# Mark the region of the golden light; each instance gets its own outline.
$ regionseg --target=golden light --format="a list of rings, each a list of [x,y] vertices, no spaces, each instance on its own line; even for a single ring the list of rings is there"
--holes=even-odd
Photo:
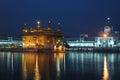
[[[64,58],[65,54],[63,53],[54,53],[54,58],[58,57],[58,58],[62,60]]]
[[[23,32],[26,33],[29,31],[26,29],[24,29]]]
[[[54,52],[56,50],[56,46],[54,46]]]
[[[107,34],[103,34],[103,37],[107,37]]]
[[[62,50],[62,46],[59,46],[59,50],[61,51]]]

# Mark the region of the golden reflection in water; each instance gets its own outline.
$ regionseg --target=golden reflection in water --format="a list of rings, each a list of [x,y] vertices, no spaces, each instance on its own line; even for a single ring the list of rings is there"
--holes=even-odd
[[[42,79],[47,80],[51,80],[51,77],[49,77],[53,74],[51,74],[51,70],[55,71],[56,73],[56,80],[58,80],[60,77],[60,72],[62,68],[62,66],[61,68],[63,61],[64,63],[65,54],[63,53],[45,54],[39,53],[41,54],[33,53],[23,53],[22,56],[22,74],[23,80],[28,80],[32,78],[34,79],[32,80],[40,80]]]
[[[107,63],[106,56],[104,56],[104,67],[103,76],[103,80],[108,80],[109,75]]]
[[[40,77],[39,69],[38,60],[38,55],[36,55],[36,60],[35,71],[35,75],[34,80],[41,80]]]
[[[38,62],[38,55],[34,53],[35,54],[31,53],[26,53],[24,54],[23,52],[22,57],[22,70],[23,80],[28,80],[26,79],[32,76],[34,77],[34,80],[40,80],[40,76]],[[34,73],[34,74],[33,75],[33,73]]]
[[[41,54],[35,53],[23,53],[22,56],[22,74],[23,80],[28,80],[32,78],[34,79],[32,80],[42,80],[40,79],[45,78],[45,80],[49,80],[50,78],[51,73],[50,72],[51,69],[55,69],[55,65],[54,67],[55,64],[51,64],[52,61],[53,63],[52,58],[52,56],[48,54],[39,53]],[[50,68],[50,64],[52,67],[53,68]]]
[[[65,53],[54,53],[54,58],[56,62],[56,66],[57,76],[57,80],[59,80],[60,76],[60,75],[61,71],[60,73],[61,67],[62,62],[63,63],[65,57]]]
[[[22,72],[23,80],[26,80],[27,78],[27,73],[26,64],[26,60],[24,58],[24,54],[22,54]]]
[[[58,58],[57,57],[61,60],[63,60],[63,59],[65,55],[65,53],[54,53],[54,58]]]

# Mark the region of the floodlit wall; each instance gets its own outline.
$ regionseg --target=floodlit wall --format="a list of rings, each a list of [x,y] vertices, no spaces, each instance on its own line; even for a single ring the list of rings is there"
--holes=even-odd
[[[8,37],[8,40],[0,40],[0,48],[15,48],[22,47],[22,41],[18,40],[13,40],[12,37]]]
[[[94,41],[83,41],[85,42],[77,41],[67,41],[68,45],[72,47],[93,47],[94,45]]]
[[[118,40],[114,37],[96,37],[95,40],[95,44],[94,42],[95,47],[115,47],[116,45],[115,41],[116,41]]]
[[[99,47],[97,48],[102,47],[100,48],[108,47],[106,48],[115,47],[120,47],[120,41],[118,41],[118,38],[114,37],[95,37],[95,41],[77,41],[79,40],[73,41],[67,41],[67,44],[71,47],[97,47],[95,48]]]

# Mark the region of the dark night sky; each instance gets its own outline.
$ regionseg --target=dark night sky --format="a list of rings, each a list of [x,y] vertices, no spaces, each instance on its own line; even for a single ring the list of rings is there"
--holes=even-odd
[[[90,34],[96,33],[103,27],[104,27],[106,20],[107,17],[110,17],[111,19],[112,24],[116,30],[118,30],[120,26],[120,0],[0,0],[0,35],[6,35],[13,36],[21,35],[24,24],[26,24],[29,26],[27,27],[35,26],[37,20],[41,21],[41,26],[46,27],[49,20],[51,20],[53,26],[51,27],[56,28],[57,22],[61,22],[62,30],[65,35],[75,36],[79,36],[80,33],[92,33]]]

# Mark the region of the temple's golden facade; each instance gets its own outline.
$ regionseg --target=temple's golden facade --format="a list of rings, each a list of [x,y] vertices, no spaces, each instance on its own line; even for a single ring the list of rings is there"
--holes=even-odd
[[[60,24],[58,24],[58,25],[56,29],[57,30],[53,30],[49,21],[48,26],[47,28],[44,28],[40,26],[40,22],[38,20],[36,27],[31,28],[29,29],[25,26],[22,31],[22,38],[23,48],[53,48],[54,46],[55,45],[61,43],[63,40],[63,36],[61,30]]]

